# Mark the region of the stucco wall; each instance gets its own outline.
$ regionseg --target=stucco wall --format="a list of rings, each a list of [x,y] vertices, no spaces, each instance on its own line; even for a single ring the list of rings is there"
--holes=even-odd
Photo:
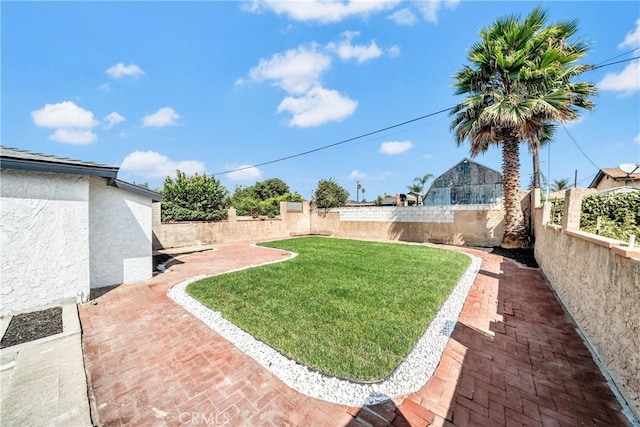
[[[535,209],[536,233],[535,256],[550,284],[586,336],[636,415],[640,417],[640,309],[640,251],[630,251],[621,242],[574,230],[569,230],[542,222],[545,212],[541,209]]]
[[[90,287],[95,288],[148,279],[152,276],[152,222],[151,199],[107,185],[103,178],[91,178],[89,188],[89,231],[91,252],[90,257]]]
[[[313,227],[318,232],[335,235],[339,237],[396,240],[402,241],[443,243],[456,245],[493,246],[500,244],[503,231],[503,212],[495,205],[447,205],[445,206],[396,207],[358,207],[338,208],[325,215],[320,214]]]
[[[352,238],[396,240],[418,242],[432,242],[459,245],[494,246],[499,244],[503,233],[503,213],[497,205],[461,205],[406,207],[347,207],[323,211],[310,210],[309,203],[305,201],[302,212],[287,212],[286,207],[281,207],[282,219],[269,219],[259,220],[236,218],[234,214],[229,214],[229,221],[207,222],[159,223],[159,204],[154,205],[154,249],[181,247],[233,241],[281,238],[303,234],[321,234]]]
[[[1,200],[0,207],[1,241],[1,278],[0,313],[5,314],[10,311],[17,312],[64,300],[75,300],[80,291],[86,296],[89,290],[89,225],[88,215],[89,184],[87,177],[72,175],[21,171],[3,168],[0,173]]]

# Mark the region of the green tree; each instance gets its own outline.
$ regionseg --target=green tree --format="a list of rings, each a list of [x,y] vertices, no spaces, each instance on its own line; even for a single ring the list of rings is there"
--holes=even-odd
[[[271,178],[265,180],[261,182],[257,182],[254,187],[258,198],[264,201],[268,199],[281,196],[290,192],[289,186],[285,182],[278,178]]]
[[[433,178],[433,174],[428,173],[422,176],[414,178],[412,185],[407,187],[410,191],[424,196],[425,186],[428,181]]]
[[[236,185],[233,193],[231,197],[231,205],[237,209],[236,204],[245,199],[260,199],[256,192],[254,186],[248,186]]]
[[[574,120],[579,117],[577,107],[592,109],[594,105],[588,97],[597,93],[593,83],[572,83],[571,79],[590,69],[590,66],[574,64],[588,52],[588,46],[580,42],[569,42],[569,38],[577,32],[577,21],[567,21],[547,25],[547,11],[537,7],[522,22],[518,16],[499,18],[495,23],[480,31],[480,40],[469,49],[468,56],[471,65],[465,65],[455,76],[456,94],[466,96],[462,103],[453,108],[451,113],[454,118],[451,125],[458,145],[470,141],[472,157],[486,151],[492,145],[501,146],[503,162],[503,191],[505,215],[505,229],[501,246],[508,248],[528,246],[528,236],[520,203],[519,143],[525,141],[530,152],[536,153],[541,145],[552,140],[556,122]]]
[[[161,216],[163,221],[178,221],[211,220],[216,221],[226,219],[229,202],[228,191],[215,177],[196,174],[190,178],[183,172],[177,170],[175,179],[168,176],[165,180],[161,193],[163,197]]]
[[[335,207],[344,206],[349,196],[348,191],[337,183],[333,178],[329,179],[321,179],[318,183],[313,195],[313,200],[317,208],[323,208],[325,209]]]
[[[553,184],[550,189],[554,192],[562,190],[569,188],[569,180],[565,178],[566,179],[555,180],[554,179]]]

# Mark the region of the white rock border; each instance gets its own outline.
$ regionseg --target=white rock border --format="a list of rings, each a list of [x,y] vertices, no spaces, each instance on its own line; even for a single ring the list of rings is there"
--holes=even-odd
[[[352,406],[359,406],[379,403],[392,398],[416,392],[426,384],[436,369],[481,265],[481,258],[459,251],[471,258],[471,264],[453,289],[428,327],[407,356],[386,380],[375,383],[360,383],[327,375],[311,369],[291,359],[254,337],[224,318],[221,314],[207,307],[187,294],[185,290],[189,284],[205,278],[293,259],[298,253],[292,253],[289,257],[274,261],[210,275],[200,275],[174,285],[167,293],[169,297],[256,361],[290,387],[308,396],[330,402]]]

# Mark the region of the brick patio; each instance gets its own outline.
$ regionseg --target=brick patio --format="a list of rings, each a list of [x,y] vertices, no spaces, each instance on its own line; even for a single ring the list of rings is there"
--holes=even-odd
[[[498,256],[479,251],[464,249],[483,258],[482,268],[469,294],[462,313],[434,376],[419,392],[374,406],[354,408],[310,398],[292,389],[165,296],[171,286],[189,277],[220,272],[283,258],[283,252],[250,246],[246,242],[219,245],[217,250],[184,256],[166,272],[144,283],[121,286],[97,298],[97,305],[87,304],[80,306],[85,361],[89,379],[95,423],[99,425],[154,425],[307,426],[381,425],[412,426],[441,425],[562,426],[629,425],[605,380],[539,271],[521,267]]]

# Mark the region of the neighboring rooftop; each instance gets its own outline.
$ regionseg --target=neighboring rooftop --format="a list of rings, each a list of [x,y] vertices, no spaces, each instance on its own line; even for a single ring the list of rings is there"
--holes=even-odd
[[[591,183],[588,188],[597,188],[601,180],[606,177],[618,182],[624,182],[633,181],[640,182],[640,172],[628,174],[616,167],[611,168],[604,168],[599,171]]]

